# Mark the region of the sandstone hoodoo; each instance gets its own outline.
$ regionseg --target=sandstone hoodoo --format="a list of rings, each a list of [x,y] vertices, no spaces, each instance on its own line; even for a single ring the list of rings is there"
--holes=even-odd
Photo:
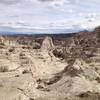
[[[3,44],[4,43],[4,39],[1,35],[0,37],[0,44]]]
[[[53,49],[54,48],[53,41],[51,37],[45,37],[45,38],[42,43],[41,50],[42,51],[49,51]]]

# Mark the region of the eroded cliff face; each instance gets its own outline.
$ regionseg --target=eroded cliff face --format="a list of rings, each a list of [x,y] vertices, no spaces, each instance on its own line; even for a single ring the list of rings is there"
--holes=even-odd
[[[56,39],[55,40],[50,37],[44,37],[46,38],[42,40],[42,44],[39,39],[35,40],[31,38],[32,39],[28,39],[28,37],[24,38],[20,37],[3,37],[5,36],[0,37],[0,100],[99,100],[100,98],[100,32],[100,28],[96,28],[93,32],[85,32],[79,33],[74,36],[69,38],[65,38],[60,40]]]

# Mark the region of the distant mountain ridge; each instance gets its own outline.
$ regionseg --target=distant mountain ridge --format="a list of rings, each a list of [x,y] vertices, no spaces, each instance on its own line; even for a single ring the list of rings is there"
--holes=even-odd
[[[42,30],[39,29],[38,30],[28,31],[15,31],[17,30],[13,31],[15,30],[9,31],[7,31],[3,30],[5,31],[0,31],[0,35],[7,35],[8,34],[9,35],[16,34],[14,35],[19,34],[23,34],[23,35],[27,34],[31,35],[31,34],[35,35],[33,34],[37,35],[36,34],[38,35],[43,34],[69,34],[81,32],[86,32],[89,30],[83,29],[76,30],[70,29],[53,29],[49,30],[43,29],[44,30],[40,29]]]

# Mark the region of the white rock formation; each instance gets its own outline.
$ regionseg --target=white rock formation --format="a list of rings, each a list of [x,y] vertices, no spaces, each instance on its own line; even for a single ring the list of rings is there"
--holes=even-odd
[[[54,47],[53,42],[51,37],[46,37],[43,41],[41,48],[41,51],[49,51],[53,49]]]

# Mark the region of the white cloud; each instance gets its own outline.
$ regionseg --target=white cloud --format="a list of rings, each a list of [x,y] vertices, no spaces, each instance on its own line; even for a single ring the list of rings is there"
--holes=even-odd
[[[33,29],[54,29],[61,29],[65,28],[66,29],[75,28],[73,27],[78,28],[82,27],[87,28],[93,27],[99,25],[100,25],[99,21],[97,20],[100,20],[100,15],[99,8],[100,10],[99,4],[100,6],[100,1],[96,0],[83,0],[85,1],[77,0],[0,0],[0,26],[4,28],[4,27],[10,27],[16,29],[16,28],[19,29],[23,28],[27,30],[27,29],[33,31]],[[0,30],[2,29],[1,27]],[[7,29],[9,28],[5,28]]]

